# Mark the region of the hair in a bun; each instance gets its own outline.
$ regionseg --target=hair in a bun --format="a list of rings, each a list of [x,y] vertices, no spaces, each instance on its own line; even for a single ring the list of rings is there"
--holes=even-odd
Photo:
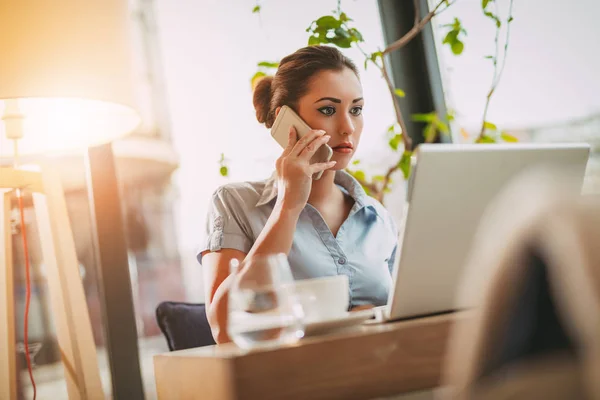
[[[348,68],[358,76],[358,71],[354,63],[340,52],[337,48],[325,45],[304,47],[283,58],[274,77],[268,76],[261,79],[254,88],[253,101],[257,119],[260,123],[264,123],[267,128],[271,128],[274,122],[277,108],[286,105],[297,110],[296,103],[308,90],[311,78],[318,73],[325,70],[333,70],[338,71]]]
[[[260,79],[260,80],[256,85],[254,89],[253,100],[253,104],[256,111],[256,117],[259,122],[264,124],[268,127],[272,126],[272,121],[271,124],[267,124],[268,115],[270,110],[270,106],[272,95],[272,88],[273,76],[267,76]]]

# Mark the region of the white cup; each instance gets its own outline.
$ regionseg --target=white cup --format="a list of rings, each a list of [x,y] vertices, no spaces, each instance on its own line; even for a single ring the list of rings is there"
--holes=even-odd
[[[339,318],[347,314],[349,303],[349,284],[348,277],[344,275],[321,277],[294,281],[295,291],[303,308],[306,322],[316,322]]]

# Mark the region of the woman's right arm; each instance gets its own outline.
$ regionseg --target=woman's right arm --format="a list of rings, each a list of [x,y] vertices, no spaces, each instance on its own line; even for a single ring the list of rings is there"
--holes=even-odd
[[[223,343],[231,341],[226,331],[228,311],[228,294],[233,276],[229,274],[231,260],[236,259],[241,262],[248,255],[283,253],[288,254],[291,248],[296,224],[299,214],[287,211],[281,207],[276,206],[270,216],[265,226],[254,245],[248,254],[235,249],[224,249],[214,252],[206,251],[202,257],[205,283],[207,283],[206,292],[207,317],[210,324],[216,343]]]
[[[233,276],[229,276],[230,263],[233,258],[237,259],[241,262],[245,257],[263,254],[275,254],[280,253],[289,254],[293,241],[294,233],[299,216],[307,201],[311,186],[312,175],[317,172],[331,168],[336,162],[310,164],[309,160],[318,148],[330,139],[321,131],[313,131],[300,140],[296,140],[296,131],[290,131],[288,146],[277,161],[278,187],[278,197],[273,210],[264,227],[248,253],[233,249],[223,249],[213,252],[207,251],[202,254],[202,261],[206,291],[207,316],[216,342],[223,343],[231,341],[227,333],[228,295]]]

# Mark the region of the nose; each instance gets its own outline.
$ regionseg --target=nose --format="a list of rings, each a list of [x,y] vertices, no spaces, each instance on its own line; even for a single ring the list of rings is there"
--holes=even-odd
[[[340,131],[343,136],[350,136],[354,133],[355,129],[355,127],[350,115],[346,115],[345,117],[344,115],[342,122],[341,121]]]

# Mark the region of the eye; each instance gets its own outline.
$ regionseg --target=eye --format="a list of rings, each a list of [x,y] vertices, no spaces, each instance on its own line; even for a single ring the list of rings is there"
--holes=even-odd
[[[356,106],[358,107],[353,107],[350,112],[351,112],[352,115],[357,116],[361,115],[363,107],[361,106]]]
[[[319,107],[318,111],[327,116],[331,116],[335,114],[336,111],[334,107],[330,106],[325,106],[320,108]]]

